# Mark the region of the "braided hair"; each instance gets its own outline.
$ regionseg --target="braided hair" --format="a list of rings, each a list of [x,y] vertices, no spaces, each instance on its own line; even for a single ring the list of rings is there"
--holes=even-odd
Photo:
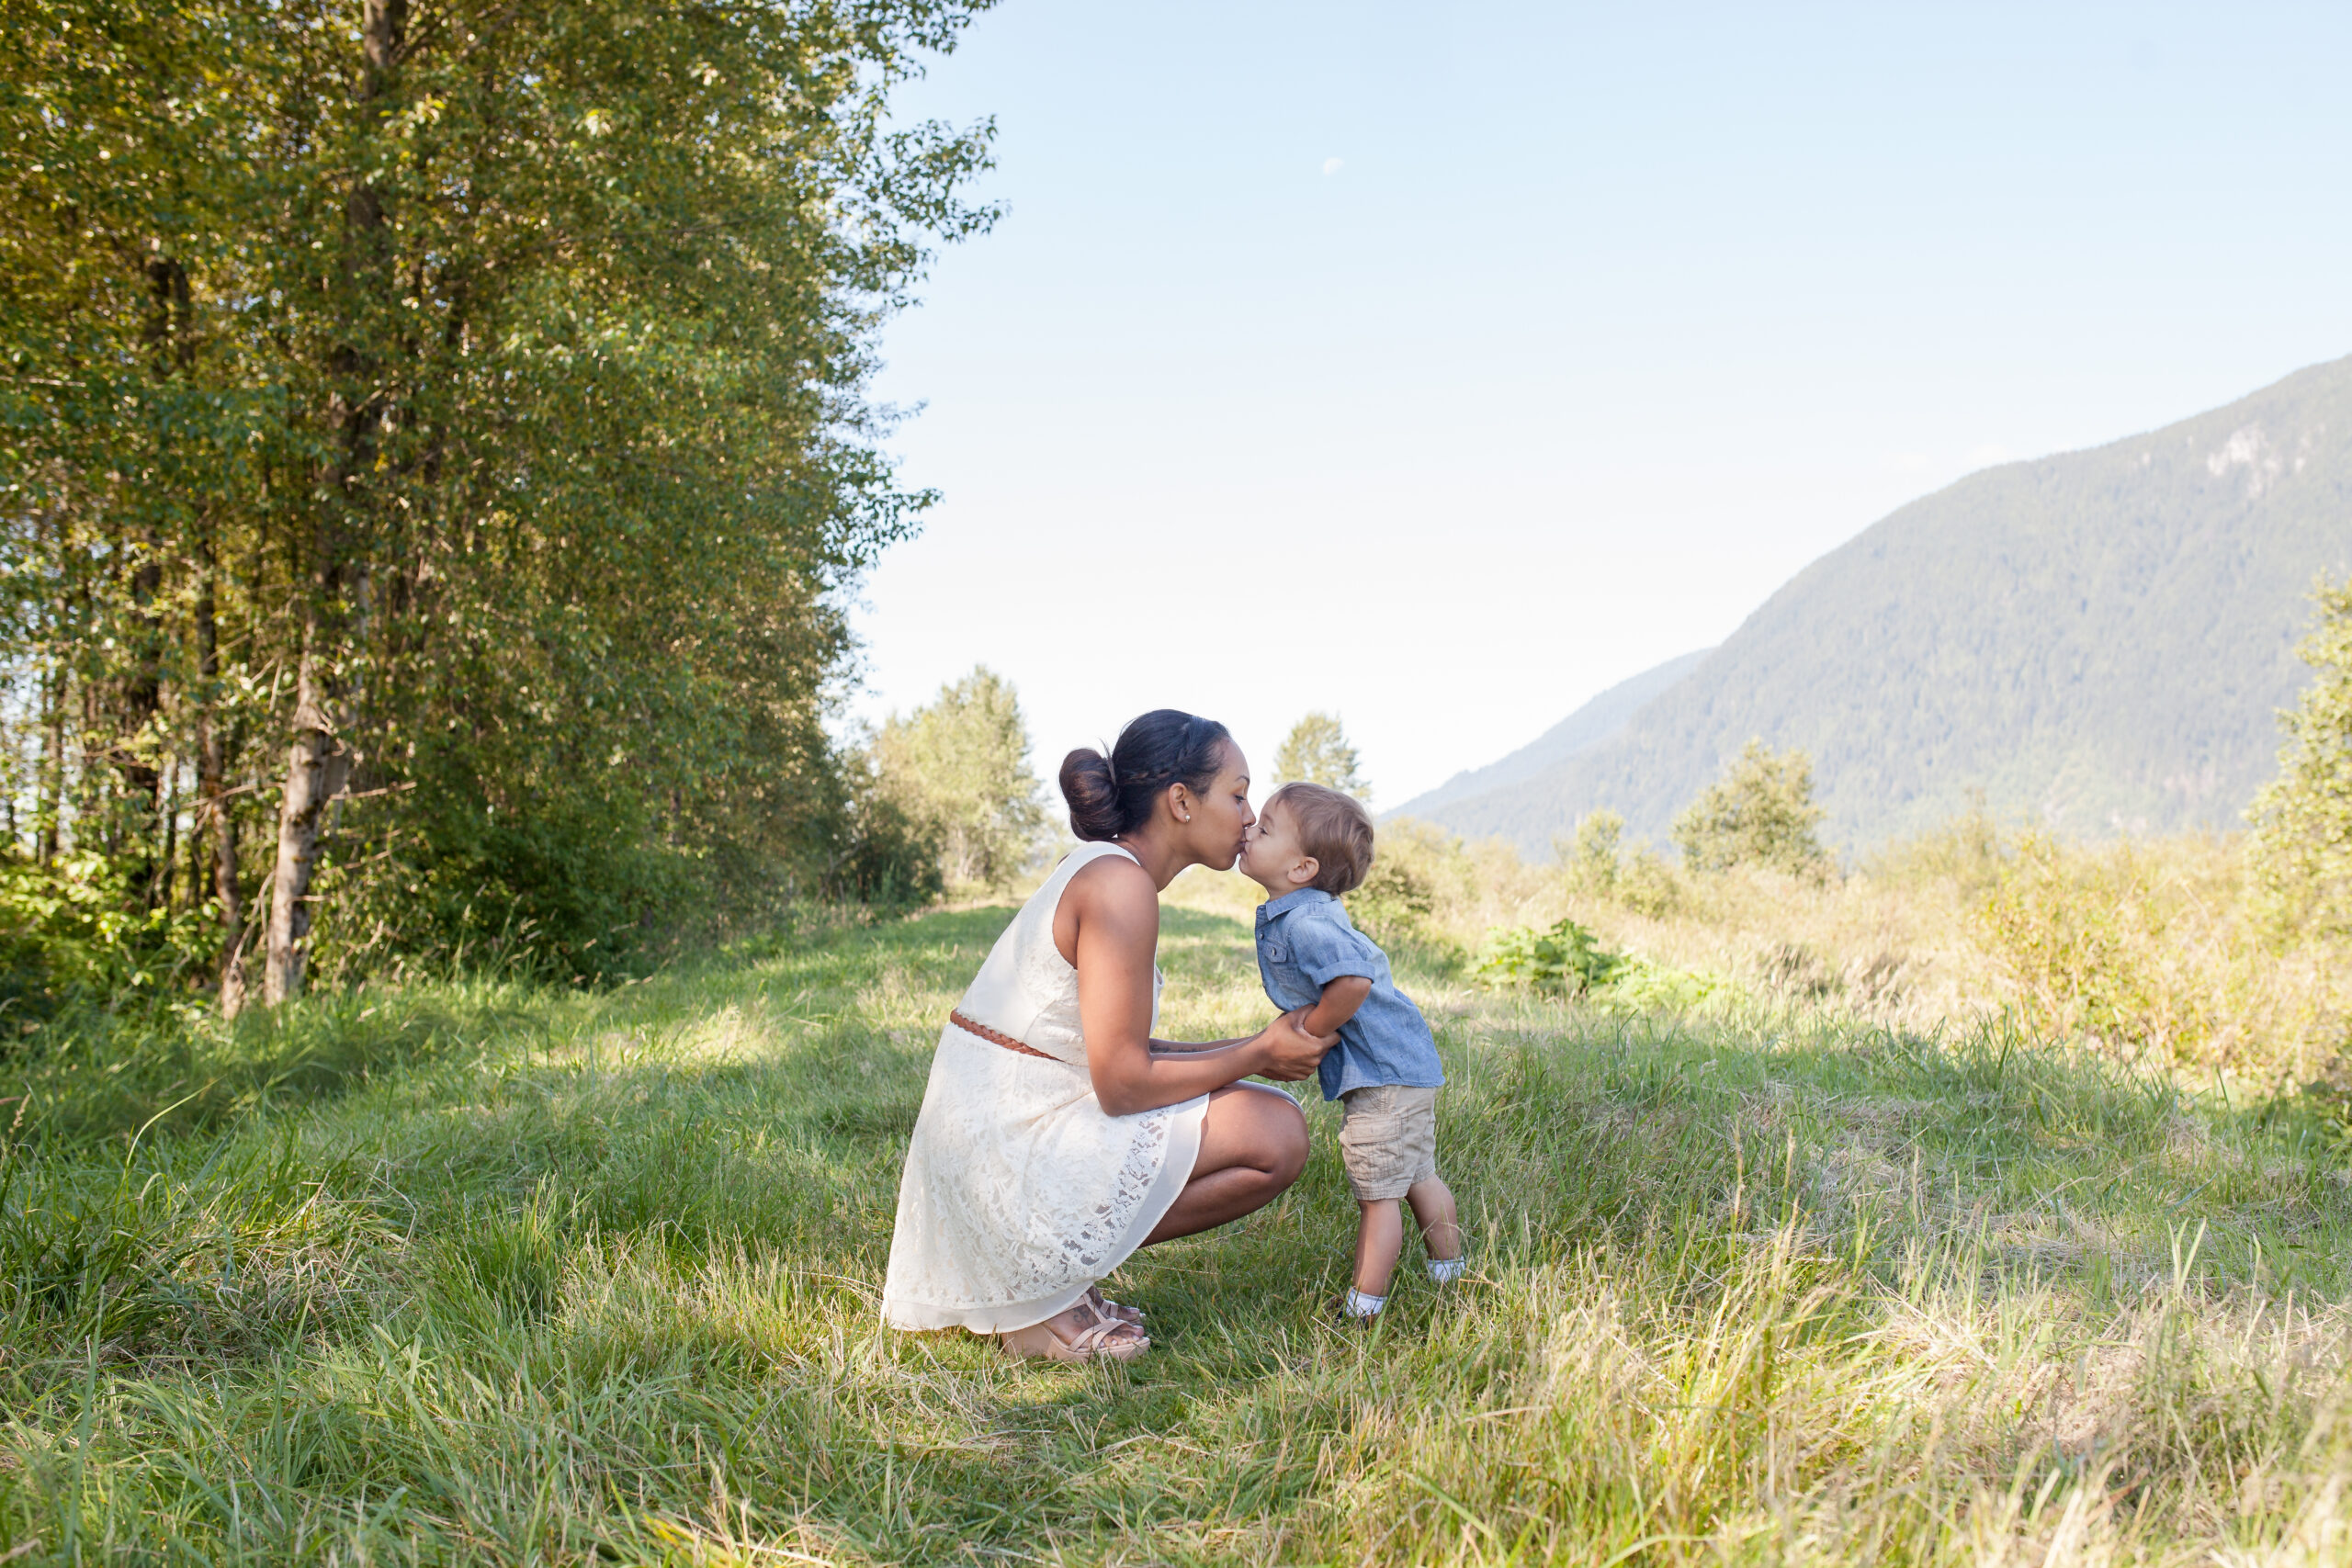
[[[1070,750],[1061,764],[1058,783],[1069,807],[1071,829],[1080,840],[1110,840],[1148,822],[1159,795],[1179,782],[1198,793],[1208,789],[1222,765],[1230,733],[1222,723],[1174,709],[1159,709],[1139,716],[1123,728],[1108,756],[1091,747]]]

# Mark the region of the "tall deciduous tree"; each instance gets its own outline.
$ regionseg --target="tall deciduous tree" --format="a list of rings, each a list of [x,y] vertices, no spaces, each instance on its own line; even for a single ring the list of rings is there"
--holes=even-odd
[[[1358,750],[1347,739],[1338,717],[1317,710],[1303,716],[1292,728],[1275,753],[1275,771],[1277,783],[1304,782],[1329,786],[1368,802],[1373,797],[1370,786],[1361,774]]]
[[[949,886],[995,887],[1010,880],[1035,852],[1045,825],[1041,785],[1029,762],[1030,740],[1012,683],[981,665],[967,676],[942,687],[934,701],[902,718],[893,716],[875,737],[872,750],[885,790],[909,818],[940,843],[942,873]]]
[[[931,243],[986,225],[956,191],[985,161],[987,128],[889,127],[888,97],[927,51],[948,48],[978,0],[758,0],[678,7],[604,2],[527,13],[500,0],[379,0],[282,6],[0,0],[0,141],[12,163],[0,209],[6,670],[22,732],[42,738],[34,838],[72,837],[139,860],[138,898],[209,897],[230,952],[257,947],[266,1000],[299,991],[323,922],[353,947],[517,919],[573,956],[640,923],[665,892],[775,885],[822,852],[844,791],[818,721],[823,686],[846,649],[837,594],[927,502],[893,485],[864,391],[876,322],[907,297]],[[189,874],[175,882],[180,800],[195,801]],[[237,829],[266,829],[258,864]]]
[[[1751,863],[1794,874],[1818,874],[1829,864],[1815,830],[1823,814],[1812,800],[1812,764],[1804,751],[1774,754],[1758,739],[1751,739],[1739,757],[1676,820],[1672,831],[1689,866],[1702,872]]]

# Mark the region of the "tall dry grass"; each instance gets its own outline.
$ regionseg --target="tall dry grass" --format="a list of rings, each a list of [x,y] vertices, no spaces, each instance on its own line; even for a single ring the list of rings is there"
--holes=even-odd
[[[2004,832],[1978,815],[1815,878],[1752,867],[1695,874],[1640,852],[1601,868],[1572,855],[1532,864],[1500,839],[1468,843],[1418,821],[1384,823],[1375,880],[1350,902],[1369,930],[1439,961],[1467,959],[1498,929],[1573,919],[1647,964],[1729,981],[1717,994],[1770,1008],[1826,1008],[1911,1032],[1973,1028],[2004,1019],[2029,1036],[2082,1043],[2142,1066],[2205,1075],[2219,1070],[2266,1088],[2339,1077],[2352,1034],[2352,947],[2275,929],[2252,896],[2241,837],[2195,836],[2097,845],[2065,843],[2041,832]],[[1244,916],[1261,896],[1244,878],[1193,871],[1170,896],[1201,908]]]

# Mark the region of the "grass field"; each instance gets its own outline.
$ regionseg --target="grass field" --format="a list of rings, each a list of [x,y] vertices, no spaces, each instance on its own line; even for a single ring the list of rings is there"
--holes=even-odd
[[[1148,1306],[1158,1346],[1132,1369],[1017,1366],[975,1339],[884,1333],[875,1312],[900,1158],[939,1021],[1010,913],[998,908],[808,931],[600,996],[475,983],[321,998],[282,1023],[187,1039],[168,1072],[136,1073],[96,1049],[36,1066],[0,1193],[1,1562],[2326,1562],[2352,1561],[2351,1198],[2335,1126],[2297,1102],[2233,1103],[1989,1032],[1939,1040],[1818,1012],[1687,1021],[1489,996],[1406,969],[1446,1054],[1440,1151],[1470,1230],[1473,1280],[1440,1294],[1409,1265],[1385,1325],[1369,1340],[1322,1327],[1314,1308],[1340,1283],[1352,1220],[1324,1107],[1307,1177],[1283,1202],[1227,1231],[1142,1254],[1114,1292]],[[1263,1019],[1242,923],[1179,908],[1163,935],[1170,1033],[1237,1033]]]

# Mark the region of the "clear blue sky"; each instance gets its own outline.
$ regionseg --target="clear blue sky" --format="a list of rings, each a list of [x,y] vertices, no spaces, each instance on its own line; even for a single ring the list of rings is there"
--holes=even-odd
[[[980,660],[1016,681],[1043,773],[1141,708],[1183,705],[1231,723],[1262,774],[1286,726],[1310,707],[1340,713],[1386,805],[1524,743],[1601,688],[1675,654],[1722,640],[1787,576],[1905,502],[1991,463],[2094,444],[2191,414],[2352,346],[2352,6],[1942,5],[1665,6],[1118,4],[1008,0],[904,97],[910,114],[997,118],[999,164],[978,188],[1010,209],[996,231],[943,254],[917,308],[889,327],[879,396],[924,408],[891,438],[905,482],[943,491],[921,538],[895,548],[864,588],[865,716],[913,705]]]

